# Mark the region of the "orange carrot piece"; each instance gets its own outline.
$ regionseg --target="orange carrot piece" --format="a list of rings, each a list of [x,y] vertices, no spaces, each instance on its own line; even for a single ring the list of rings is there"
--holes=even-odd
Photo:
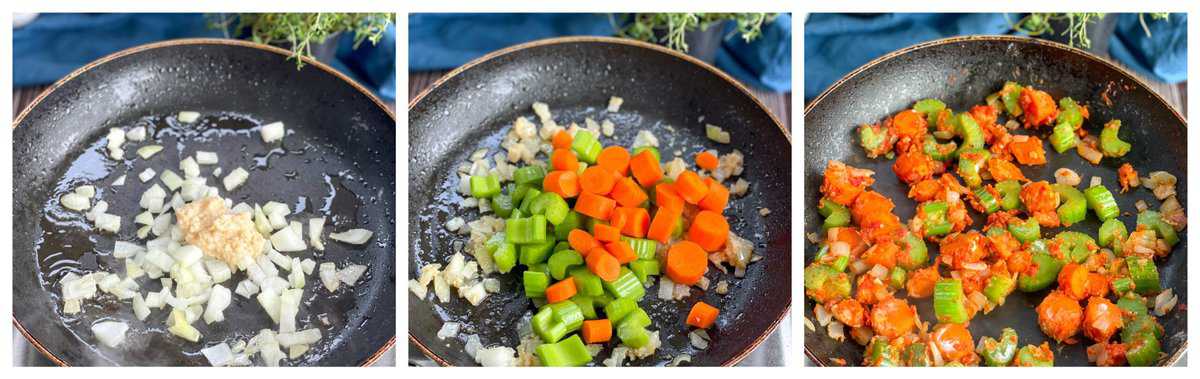
[[[584,192],[579,194],[579,196],[574,206],[574,210],[586,216],[601,220],[608,220],[611,212],[614,208],[616,204],[613,200],[600,195]]]
[[[572,198],[576,196],[580,193],[578,175],[573,171],[552,171],[545,176],[543,182],[543,188],[547,191],[558,194],[564,198]]]
[[[600,246],[600,243],[595,240],[587,231],[580,229],[573,229],[568,234],[568,242],[571,248],[583,255],[588,254],[593,249]]]
[[[648,199],[648,196],[642,188],[631,178],[626,177],[617,182],[612,189],[609,195],[620,205],[628,207],[635,207],[639,206]]]
[[[667,255],[666,272],[668,276],[673,282],[687,285],[691,285],[697,283],[707,270],[707,253],[698,245],[690,241],[680,241],[670,247]]]
[[[567,300],[574,296],[578,292],[572,276],[571,276],[546,288],[545,295],[548,303],[555,303]]]
[[[618,241],[610,242],[605,245],[607,251],[617,259],[619,263],[624,264],[631,262],[637,259],[637,255],[626,241],[618,240]]]
[[[660,163],[649,150],[645,150],[631,158],[629,165],[632,174],[642,186],[648,187],[657,183],[663,176],[663,171]]]
[[[603,167],[607,168],[623,176],[627,175],[630,161],[631,160],[630,153],[624,147],[618,146],[610,146],[603,149],[597,157],[597,165]]]
[[[655,186],[655,204],[660,208],[664,208],[675,209],[681,211],[684,207],[685,203],[684,201],[675,190],[673,185],[670,183],[661,183]]]
[[[687,317],[686,324],[703,329],[707,329],[713,325],[719,313],[720,310],[702,301],[700,301],[693,306]]]
[[[595,224],[593,232],[596,240],[600,242],[612,242],[620,240],[620,229],[606,224],[599,223]]]
[[[603,280],[610,281],[616,280],[620,274],[620,265],[619,261],[601,247],[599,247],[589,252],[586,258],[586,262],[588,267],[591,272],[598,276]]]
[[[569,150],[573,142],[573,138],[568,132],[564,130],[559,130],[552,138],[552,146],[557,149]]]
[[[705,180],[709,188],[708,194],[698,203],[699,208],[720,213],[725,209],[728,203],[730,191],[714,179],[709,178]]]
[[[696,204],[706,196],[708,191],[708,187],[694,171],[686,170],[677,177],[674,188],[679,195],[689,204]]]
[[[565,170],[574,172],[578,170],[579,162],[574,152],[569,149],[555,149],[551,155],[551,165],[554,170]]]
[[[702,210],[693,218],[687,234],[687,239],[696,243],[707,251],[715,251],[724,245],[728,237],[729,231],[729,226],[727,221],[721,214],[707,210]]]
[[[585,169],[580,177],[580,183],[583,191],[589,193],[601,195],[606,195],[610,193],[616,182],[617,176],[612,170],[601,166],[590,166]]]
[[[642,238],[645,236],[650,224],[650,218],[648,210],[644,208],[630,208],[626,207],[624,211],[627,220],[622,230],[622,234],[636,238]]]
[[[661,243],[667,243],[670,238],[676,223],[682,213],[682,209],[676,209],[659,207],[656,211],[654,216],[651,222],[646,236]]]
[[[612,334],[612,326],[609,319],[599,319],[595,320],[586,320],[584,321],[580,332],[583,339],[586,344],[591,344],[607,342],[611,340]]]
[[[711,171],[717,168],[719,164],[719,160],[717,156],[712,153],[707,151],[703,151],[696,155],[695,160],[697,166],[703,169]]]
[[[623,229],[629,220],[629,215],[625,207],[616,206],[610,214],[608,222],[611,226],[615,228],[619,231]]]

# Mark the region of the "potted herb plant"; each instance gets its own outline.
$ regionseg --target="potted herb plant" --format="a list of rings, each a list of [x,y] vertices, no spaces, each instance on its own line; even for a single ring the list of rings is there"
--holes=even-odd
[[[210,26],[224,31],[228,36],[281,47],[290,50],[298,68],[304,67],[301,57],[315,58],[320,61],[328,61],[332,59],[338,47],[338,37],[343,33],[350,33],[354,36],[353,43],[355,49],[364,41],[370,41],[373,45],[379,42],[387,29],[394,21],[394,15],[390,13],[238,13],[234,14],[215,14],[210,16]]]
[[[632,13],[611,16],[618,36],[660,44],[674,50],[687,53],[709,63],[713,62],[722,40],[736,34],[749,43],[761,36],[763,26],[773,21],[777,14],[772,13]],[[729,35],[722,35],[724,31],[723,24],[727,21],[733,21],[737,28]]]

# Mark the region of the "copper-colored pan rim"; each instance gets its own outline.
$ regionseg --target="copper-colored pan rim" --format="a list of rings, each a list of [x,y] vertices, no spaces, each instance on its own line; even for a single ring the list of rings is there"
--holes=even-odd
[[[501,56],[528,49],[546,46],[573,43],[604,43],[625,45],[643,48],[666,54],[701,67],[725,81],[753,101],[769,117],[791,145],[791,134],[775,115],[745,86],[722,71],[692,56],[657,45],[636,40],[622,38],[598,36],[566,36],[537,40],[515,45],[488,53],[453,70],[440,78],[410,101],[409,106],[410,111],[427,95],[451,79],[471,68]],[[763,333],[741,351],[722,363],[723,366],[731,366],[740,362],[776,330],[779,324],[790,312],[791,300],[789,296],[788,304]],[[450,362],[434,353],[410,332],[409,341],[414,345],[427,357],[443,366],[451,366]]]
[[[1104,65],[1120,73],[1126,78],[1136,83],[1147,91],[1177,118],[1186,128],[1187,122],[1175,108],[1168,103],[1139,77],[1126,69],[1084,50],[1056,42],[1023,36],[1001,35],[970,35],[938,39],[920,43],[891,52],[872,60],[847,74],[837,81],[806,105],[805,110],[805,117],[820,102],[843,85],[869,69],[893,58],[918,50],[930,47],[962,42],[983,41],[998,41],[1039,45],[1067,51]],[[1164,366],[1173,366],[1180,360],[1187,349],[1186,339],[1178,351],[1164,362]],[[818,359],[805,343],[804,351],[809,360],[818,366],[825,366],[822,360]]]
[[[53,84],[36,97],[19,115],[13,122],[13,129],[17,128],[26,117],[49,95],[73,79],[92,69],[120,58],[153,49],[181,46],[210,45],[219,45],[234,46],[257,49],[277,54],[286,57],[291,57],[291,52],[277,47],[240,40],[211,38],[185,38],[156,42],[133,47],[110,54],[78,68]],[[369,98],[395,122],[395,114],[377,97],[372,92],[344,74],[323,63],[311,58],[301,56],[304,63],[317,68],[340,79]],[[13,324],[24,337],[40,352],[48,359],[60,366],[70,366],[70,364],[49,351],[40,341],[28,331],[13,313]],[[362,366],[371,366],[395,345],[396,338],[394,334],[387,342],[360,364]]]

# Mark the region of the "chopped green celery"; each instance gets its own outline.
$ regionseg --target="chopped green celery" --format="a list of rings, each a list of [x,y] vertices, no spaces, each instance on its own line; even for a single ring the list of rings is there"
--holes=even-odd
[[[912,233],[907,233],[903,239],[898,242],[904,249],[905,254],[900,255],[897,260],[897,264],[901,267],[907,270],[914,270],[928,265],[928,249],[924,241],[919,237]],[[836,267],[837,261],[835,261],[835,269],[841,271],[846,266],[842,265],[842,269]],[[838,259],[847,258],[848,263],[848,257],[843,256]]]
[[[576,304],[580,309],[585,319],[590,320],[599,318],[598,314],[596,311],[595,297],[576,295],[571,297],[570,300]]]
[[[655,259],[656,257],[657,242],[653,240],[628,237],[622,237],[622,240],[629,244],[629,245],[636,254],[638,259]]]
[[[965,323],[968,319],[965,307],[963,290],[961,280],[957,279],[943,279],[936,282],[934,289],[934,310],[938,321],[942,323]]]
[[[1018,344],[1018,336],[1014,329],[1010,328],[1003,328],[1000,339],[996,340],[989,336],[983,338],[979,344],[978,348],[978,352],[983,358],[984,363],[988,366],[993,367],[1005,367],[1009,365],[1015,356]]]
[[[542,243],[522,244],[518,246],[519,258],[519,263],[523,265],[530,266],[536,264],[544,263],[550,254],[555,244],[554,240],[546,240]]]
[[[947,218],[948,205],[946,201],[941,200],[929,201],[920,205],[921,211],[919,214],[922,218],[922,224],[924,228],[926,236],[937,236],[949,233],[953,225]]]
[[[585,318],[580,307],[573,302],[565,301],[546,305],[553,310],[554,321],[563,324],[571,331],[578,330],[582,325]]]
[[[1162,326],[1156,321],[1155,317],[1149,314],[1142,314],[1134,316],[1127,316],[1125,319],[1125,324],[1122,328],[1120,336],[1122,341],[1128,342],[1140,334],[1148,334],[1160,339],[1164,333]]]
[[[1021,204],[1020,197],[1020,193],[1022,186],[1018,180],[1012,179],[997,182],[995,187],[1001,196],[1000,202],[1001,206],[1004,210],[1011,210],[1020,208]]]
[[[530,244],[543,243],[547,241],[546,234],[546,221],[544,216],[536,215],[525,218],[510,218],[506,220],[506,237],[508,242],[518,244]]]
[[[981,205],[984,207],[985,213],[993,213],[1000,210],[1000,203],[992,193],[988,191],[988,186],[979,186],[973,190],[974,193],[979,200]]]
[[[550,278],[549,276],[542,272],[531,270],[523,271],[522,277],[526,296],[532,298],[544,297],[546,288],[549,286]]]
[[[526,218],[527,214],[524,214],[519,208],[514,208],[511,215],[507,218],[512,219]]]
[[[1119,131],[1121,124],[1121,120],[1112,120],[1104,125],[1100,135],[1100,149],[1104,156],[1109,157],[1121,157],[1128,153],[1132,147],[1130,143],[1119,139]]]
[[[544,192],[539,194],[535,202],[538,206],[545,216],[547,221],[553,225],[557,226],[564,222],[571,210],[566,201],[558,194],[550,192]],[[531,205],[531,211],[536,206]],[[534,214],[539,214],[535,210]]]
[[[849,260],[849,256],[840,256],[833,262],[829,266],[833,269],[839,272],[844,272],[848,266]]]
[[[511,243],[503,242],[491,255],[497,269],[501,273],[508,273],[516,265],[518,256],[516,245]]]
[[[932,159],[940,161],[948,161],[955,158],[958,146],[956,142],[952,141],[944,143],[939,143],[933,135],[926,135],[922,147],[925,154],[929,155]]]
[[[820,198],[818,211],[825,218],[821,229],[826,230],[836,227],[841,227],[849,225],[851,220],[850,214],[847,207],[829,200],[826,198]]]
[[[923,99],[915,103],[912,108],[913,110],[925,115],[929,125],[935,124],[939,113],[946,108],[945,102],[935,99]]]
[[[543,166],[533,165],[529,165],[516,169],[513,173],[513,181],[519,184],[524,184],[534,186],[539,186],[541,185],[546,174],[546,170]]]
[[[1039,240],[1032,243],[1034,244],[1041,243],[1040,250],[1036,247],[1032,248],[1031,261],[1036,271],[1032,276],[1025,273],[1020,273],[1018,279],[1018,288],[1023,292],[1036,292],[1048,287],[1056,281],[1059,272],[1062,268],[1063,262],[1047,252],[1043,241]]]
[[[914,342],[905,349],[901,358],[905,367],[930,367],[933,363],[930,357],[928,345],[922,342]]]
[[[804,284],[807,294],[814,292],[830,293],[831,292],[836,293],[835,298],[844,298],[850,296],[851,288],[851,284],[848,275],[844,272],[839,271],[827,265],[818,263],[813,263],[806,267],[804,271]]]
[[[559,240],[561,241],[556,242],[553,249],[551,254],[566,250],[572,250],[570,246],[568,241],[563,241]]]
[[[1128,238],[1128,232],[1124,223],[1119,219],[1114,217],[1104,222],[1100,227],[1098,233],[1098,241],[1099,245],[1112,248],[1117,254],[1121,253],[1120,248],[1124,240]]]
[[[1130,366],[1137,367],[1142,367],[1155,365],[1159,358],[1161,351],[1161,346],[1159,340],[1151,333],[1141,333],[1134,336],[1131,341],[1127,340],[1123,341],[1126,346],[1126,359]]]
[[[644,309],[637,307],[629,312],[629,313],[618,322],[613,325],[615,326],[632,325],[644,327],[651,326],[652,320]]]
[[[566,215],[561,222],[555,225],[554,232],[556,239],[562,241],[567,240],[570,232],[572,230],[581,228],[585,217],[574,211],[568,211]]]
[[[573,250],[564,250],[553,253],[549,258],[547,263],[551,272],[551,276],[556,280],[562,280],[567,277],[569,268],[583,265],[584,261],[581,255],[577,252]]]
[[[1074,100],[1069,97],[1062,97],[1059,102],[1059,113],[1056,120],[1059,123],[1067,123],[1074,129],[1078,129],[1082,126],[1083,118],[1080,107]]]
[[[1120,211],[1112,194],[1107,188],[1102,185],[1097,185],[1086,189],[1084,194],[1090,207],[1100,220],[1105,221],[1113,219],[1119,215]]]
[[[1035,218],[1030,217],[1024,221],[1013,222],[1008,224],[1008,229],[1016,239],[1023,243],[1026,243],[1037,240],[1041,238],[1040,225]]]
[[[959,127],[958,133],[964,139],[959,151],[961,157],[962,152],[974,149],[983,149],[985,146],[985,141],[982,129],[969,113],[961,113],[957,115]]]
[[[537,346],[535,350],[540,362],[543,366],[556,367],[573,367],[582,366],[592,361],[592,356],[578,335],[573,335],[557,343],[547,343]]]
[[[1001,91],[1003,93],[1002,98],[1005,109],[1010,117],[1020,116],[1023,112],[1023,110],[1020,106],[1019,101],[1019,97],[1023,87],[1016,83],[1007,81]]]
[[[643,151],[650,151],[651,155],[654,157],[655,161],[661,162],[661,156],[658,148],[651,146],[643,146],[632,149],[632,156],[639,155]]]
[[[590,164],[594,164],[598,156],[602,149],[602,145],[591,132],[584,130],[579,130],[574,137],[572,144],[572,148],[580,161]]]
[[[530,189],[536,188],[540,188],[540,184],[536,187],[532,185],[514,185],[510,183],[512,189],[510,192],[510,194],[514,208],[519,208],[522,201]]]
[[[960,150],[958,158],[958,168],[957,172],[963,179],[965,184],[971,188],[979,187],[982,183],[982,179],[980,175],[985,163],[990,157],[990,152],[981,148],[968,149]]]
[[[578,293],[584,296],[594,297],[598,297],[605,294],[602,279],[594,274],[586,266],[580,266],[569,269],[569,274],[574,280]]]
[[[488,238],[484,245],[487,251],[491,253],[495,251],[508,241],[507,240],[506,234],[503,230],[495,233]]]
[[[1159,212],[1150,210],[1145,210],[1137,215],[1137,225],[1144,225],[1149,228],[1153,229],[1156,233],[1157,238],[1163,239],[1168,245],[1173,247],[1180,240],[1174,228],[1163,220]]]
[[[1149,310],[1146,299],[1143,297],[1134,293],[1127,293],[1120,295],[1116,303],[1116,305],[1128,314],[1123,317],[1126,320],[1130,320],[1134,317],[1148,315]]]
[[[645,294],[645,289],[634,273],[627,268],[623,267],[620,270],[620,274],[616,280],[603,282],[605,289],[614,296],[620,298],[631,298],[634,300],[640,300]]]
[[[872,367],[898,367],[900,364],[900,355],[896,348],[890,344],[886,337],[876,336],[871,339],[866,348],[865,354],[864,365]]]
[[[1158,271],[1152,259],[1138,256],[1131,256],[1126,259],[1126,263],[1130,277],[1134,283],[1134,287],[1137,293],[1142,295],[1153,294],[1161,291],[1160,279]]]
[[[635,299],[627,298],[616,298],[604,306],[605,315],[614,325],[618,323],[626,316],[635,310],[639,308]]]
[[[526,271],[530,271],[539,272],[544,274],[549,277],[551,273],[550,272],[547,263],[539,263],[527,267]]]
[[[1027,345],[1018,350],[1015,360],[1016,363],[1023,367],[1049,367],[1053,366],[1053,356],[1046,356],[1042,350],[1036,346],[1032,345]]]
[[[470,189],[472,197],[479,199],[488,199],[495,195],[500,193],[501,189],[499,179],[496,174],[482,176],[476,175],[470,176]]]
[[[635,324],[623,324],[617,328],[617,336],[621,341],[622,343],[630,348],[637,349],[646,346],[649,342],[649,333],[645,326],[639,326]]]
[[[1084,220],[1086,216],[1087,208],[1087,201],[1083,193],[1074,187],[1060,183],[1052,184],[1052,189],[1059,194],[1062,200],[1061,204],[1057,209],[1057,213],[1063,226],[1069,226]]]
[[[498,217],[503,218],[508,218],[514,209],[514,205],[511,196],[504,194],[496,194],[491,200],[491,207]]]
[[[1076,146],[1078,142],[1078,138],[1075,134],[1075,128],[1068,123],[1064,122],[1061,122],[1053,127],[1053,131],[1050,137],[1050,141],[1054,149],[1060,154]]]
[[[661,275],[661,271],[660,263],[655,259],[640,259],[629,263],[629,268],[637,277],[641,283],[646,284],[650,276],[656,276]]]
[[[858,129],[860,144],[868,153],[876,151],[885,143],[887,139],[888,129],[871,125],[863,124]]]
[[[536,188],[529,188],[526,192],[518,208],[522,214],[529,215],[535,214],[531,210],[532,205],[534,201],[542,192],[542,191]]]
[[[1112,280],[1111,285],[1113,291],[1117,296],[1122,296],[1133,291],[1134,287],[1134,283],[1132,279],[1128,277],[1119,277]]]
[[[888,284],[896,289],[904,289],[907,279],[907,271],[903,268],[899,266],[894,266],[889,274],[889,279]]]
[[[1016,284],[1012,277],[1007,275],[993,275],[989,277],[987,284],[984,289],[983,293],[991,303],[999,305],[1004,304],[1005,298],[1015,289]]]
[[[1063,231],[1058,234],[1054,238],[1058,245],[1059,250],[1067,261],[1077,263],[1082,263],[1095,252],[1090,247],[1095,245],[1095,241],[1089,236],[1083,233],[1075,231]]]

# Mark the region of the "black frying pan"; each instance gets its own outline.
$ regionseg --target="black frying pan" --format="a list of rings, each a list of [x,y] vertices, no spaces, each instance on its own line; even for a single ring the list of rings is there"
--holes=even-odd
[[[746,155],[745,179],[752,183],[749,195],[732,203],[734,207],[725,211],[734,232],[756,243],[755,251],[766,258],[750,265],[745,279],[732,281],[728,296],[694,291],[690,301],[666,303],[655,298],[657,286],[651,287],[641,304],[654,319],[664,344],[655,357],[630,363],[638,365],[662,365],[678,354],[691,354],[693,365],[729,365],[737,363],[774,330],[790,306],[790,137],[780,124],[746,89],[721,72],[690,57],[648,44],[615,38],[577,37],[537,41],[495,52],[457,69],[410,103],[410,278],[426,263],[442,263],[468,238],[447,233],[442,225],[456,215],[473,221],[479,212],[462,210],[455,190],[457,169],[477,148],[488,147],[494,155],[500,140],[515,118],[522,115],[536,121],[529,107],[536,101],[548,102],[560,125],[575,121],[582,125],[584,117],[611,118],[617,124],[615,141],[629,147],[638,129],[648,129],[658,137],[665,158],[679,148],[687,160],[702,146],[719,148],[723,153],[736,148]],[[440,340],[435,335],[444,322],[464,322],[462,334],[478,334],[484,345],[516,346],[519,337],[515,326],[532,308],[521,287],[518,274],[499,275],[503,288],[475,309],[459,297],[447,304],[436,304],[409,294],[410,341],[426,355],[443,365],[474,365],[464,350],[464,339]],[[721,308],[721,315],[713,332],[714,340],[707,350],[696,351],[689,346],[684,318],[693,300],[701,299]],[[722,126],[731,132],[733,144],[721,147],[705,139],[704,122]],[[611,95],[626,99],[618,115],[602,112]],[[710,268],[708,276],[713,282],[730,277]],[[758,215],[760,206],[772,210],[767,218]],[[594,362],[608,356],[608,348]],[[615,139],[602,138],[607,145]]]
[[[179,170],[177,161],[197,150],[218,151],[225,173],[240,165],[251,172],[250,181],[232,194],[235,201],[286,201],[294,211],[303,206],[302,217],[329,215],[326,230],[339,231],[355,227],[372,229],[375,237],[364,247],[353,247],[326,239],[327,250],[316,261],[365,264],[371,268],[354,288],[329,295],[315,274],[309,277],[298,325],[320,325],[324,317],[323,339],[293,365],[368,365],[394,344],[395,327],[394,220],[394,116],[378,99],[348,78],[311,59],[300,71],[282,49],[231,40],[200,39],[171,41],[137,47],[105,57],[70,74],[41,95],[14,123],[14,212],[13,277],[14,325],[47,357],[60,365],[208,365],[198,350],[206,345],[187,342],[166,333],[164,322],[168,311],[154,311],[144,324],[136,320],[128,303],[119,304],[110,295],[86,302],[82,314],[63,317],[57,281],[69,271],[105,270],[123,274],[125,269],[110,256],[114,238],[129,241],[136,239],[132,216],[141,192],[150,186],[135,177],[149,164],[134,155],[135,147],[126,147],[126,160],[117,163],[102,155],[107,128],[154,124],[164,150],[150,161],[148,168]],[[58,207],[57,197],[85,181],[97,185],[98,199],[110,202],[109,212],[125,217],[118,236],[96,233],[80,214]],[[208,342],[234,337],[247,338],[263,328],[274,328],[257,302],[236,296],[223,324],[194,323]],[[122,350],[99,346],[89,329],[92,322],[108,316],[130,322],[131,328]],[[255,124],[279,120],[292,130],[275,152],[259,139]],[[170,116],[181,110],[196,110],[206,115],[196,125],[179,125]],[[124,187],[109,186],[121,174],[128,175]],[[157,290],[159,286],[142,279],[144,290]],[[237,273],[227,286],[245,277]]]
[[[1057,98],[1067,95],[1089,106],[1091,118],[1084,126],[1095,133],[1109,119],[1122,119],[1121,138],[1133,144],[1131,152],[1121,159],[1105,159],[1096,167],[1074,153],[1058,154],[1050,150],[1047,165],[1021,168],[1032,180],[1051,180],[1054,169],[1066,166],[1078,172],[1085,182],[1097,174],[1110,189],[1117,184],[1116,167],[1127,161],[1142,175],[1162,169],[1179,177],[1178,198],[1186,209],[1186,124],[1182,117],[1141,81],[1115,65],[1083,51],[1052,42],[1012,36],[970,36],[931,41],[890,53],[853,71],[807,105],[805,117],[805,205],[815,211],[824,169],[829,160],[840,160],[852,166],[874,169],[876,181],[872,188],[897,202],[896,214],[906,221],[914,215],[914,204],[906,199],[907,187],[897,180],[891,168],[892,160],[867,160],[853,131],[861,123],[874,123],[925,98],[939,98],[958,111],[983,102],[985,96],[998,90],[1007,80],[1031,84]],[[969,328],[976,341],[983,335],[997,337],[1004,326],[1017,329],[1021,345],[1038,344],[1048,339],[1039,329],[1034,310],[1048,290],[1030,294],[1014,292],[1005,304],[990,314],[976,316]],[[830,365],[830,358],[841,358],[853,365],[861,364],[863,348],[852,342],[840,343],[827,338],[824,327],[815,331],[805,330],[805,353],[819,365]],[[1179,295],[1179,304],[1187,304],[1187,245],[1185,237],[1167,260],[1159,264],[1162,283]],[[1178,360],[1186,348],[1186,312],[1177,310],[1159,319],[1166,331],[1163,349],[1169,356],[1159,362],[1167,366]],[[1084,350],[1090,340],[1071,345],[1051,343],[1057,365],[1088,365]],[[1140,198],[1155,210],[1160,203],[1148,190],[1140,189],[1116,196],[1122,211],[1137,212],[1133,204]],[[1093,217],[1070,228],[1095,236],[1100,223]],[[806,231],[819,230],[820,216],[814,211],[804,213]],[[935,320],[930,300],[916,302],[922,320]],[[818,247],[806,241],[806,264]],[[805,316],[812,320],[811,301],[806,301]],[[1122,216],[1121,221],[1133,226],[1135,216]],[[1113,105],[1107,105],[1100,97],[1106,92]],[[1042,235],[1050,235],[1064,229],[1044,230]]]

